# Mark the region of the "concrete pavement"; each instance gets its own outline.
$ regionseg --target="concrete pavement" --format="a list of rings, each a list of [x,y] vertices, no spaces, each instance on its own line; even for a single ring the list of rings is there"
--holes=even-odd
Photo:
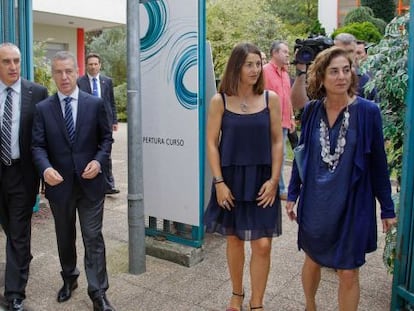
[[[114,133],[115,141],[113,148],[113,170],[117,186],[122,191],[119,195],[107,196],[104,219],[104,234],[106,245],[110,288],[107,293],[109,299],[118,311],[170,311],[174,310],[187,311],[213,311],[224,310],[231,294],[231,289],[227,269],[225,253],[225,239],[218,235],[206,235],[204,247],[204,261],[191,267],[187,267],[146,255],[146,272],[140,275],[132,275],[128,273],[128,234],[127,209],[127,124],[120,124],[120,130]],[[45,206],[33,215],[32,244],[33,257],[25,304],[27,310],[44,311],[73,311],[92,310],[92,304],[87,295],[87,285],[83,265],[83,249],[80,232],[78,230],[78,253],[80,274],[79,287],[68,302],[60,304],[56,302],[57,291],[62,285],[53,221],[49,208]],[[266,310],[279,311],[301,311],[305,308],[300,276],[303,253],[297,251],[296,242],[297,225],[287,220],[283,212],[283,235],[273,240],[272,263],[265,299]],[[361,269],[361,298],[359,311],[389,311],[392,277],[388,275],[382,261],[382,250],[385,236],[379,231],[379,248],[375,253],[367,255],[367,263]],[[334,270],[324,269],[322,275],[322,279],[317,297],[320,311],[337,311],[336,298],[337,280]],[[0,235],[0,263],[4,263],[5,235]],[[247,310],[249,295],[249,277],[246,263],[246,297],[244,306]],[[3,279],[4,264],[0,268],[0,278]],[[249,246],[246,244],[247,255],[251,252]],[[286,166],[286,179],[290,167]],[[5,288],[0,287],[0,294]]]

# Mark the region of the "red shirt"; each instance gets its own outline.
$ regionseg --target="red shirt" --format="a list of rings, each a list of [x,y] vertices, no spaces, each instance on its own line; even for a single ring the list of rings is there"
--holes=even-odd
[[[282,121],[282,127],[290,130],[292,122],[291,118],[293,114],[292,106],[290,97],[291,93],[291,88],[290,79],[288,74],[284,68],[280,68],[275,64],[270,62],[263,67],[265,86],[266,89],[271,90],[277,93],[279,97],[281,105]]]

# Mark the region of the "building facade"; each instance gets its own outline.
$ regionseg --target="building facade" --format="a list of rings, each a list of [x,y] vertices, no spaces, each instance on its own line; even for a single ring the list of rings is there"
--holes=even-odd
[[[126,24],[126,0],[72,0],[68,1],[62,0],[32,0],[33,16],[33,41],[44,42],[48,57],[52,55],[57,51],[62,50],[69,50],[77,56],[80,71],[80,75],[84,73],[84,56],[85,50],[84,37],[86,32],[96,30],[113,27]]]

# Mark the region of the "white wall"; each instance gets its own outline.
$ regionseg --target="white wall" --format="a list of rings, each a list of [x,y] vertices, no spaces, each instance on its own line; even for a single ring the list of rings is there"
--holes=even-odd
[[[82,18],[92,19],[124,24],[126,23],[126,0],[52,0],[33,0],[33,10],[36,11],[52,13],[61,15],[76,16]]]
[[[45,41],[49,42],[58,43],[68,44],[68,49],[76,55],[77,49],[77,34],[76,29],[72,28],[65,27],[51,26],[40,24],[34,24],[33,33],[34,41]]]
[[[327,34],[329,34],[333,32],[337,27],[338,23],[338,5],[337,0],[319,0],[318,3],[318,18],[320,22],[325,29]]]

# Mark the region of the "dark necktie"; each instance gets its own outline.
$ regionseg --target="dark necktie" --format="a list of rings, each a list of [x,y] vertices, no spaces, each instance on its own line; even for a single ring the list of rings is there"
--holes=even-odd
[[[2,124],[1,129],[1,161],[6,165],[11,166],[11,138],[12,116],[12,88],[8,87],[6,88],[7,94],[6,99],[4,104],[4,108]]]
[[[97,80],[94,76],[94,78],[92,78],[93,83],[91,84],[93,84],[92,95],[97,96],[99,96],[98,91]]]
[[[72,98],[70,97],[66,97],[65,99],[64,97],[65,105],[65,122],[68,134],[71,142],[73,143],[75,135],[75,130],[73,118],[72,109],[70,102],[72,101]]]

